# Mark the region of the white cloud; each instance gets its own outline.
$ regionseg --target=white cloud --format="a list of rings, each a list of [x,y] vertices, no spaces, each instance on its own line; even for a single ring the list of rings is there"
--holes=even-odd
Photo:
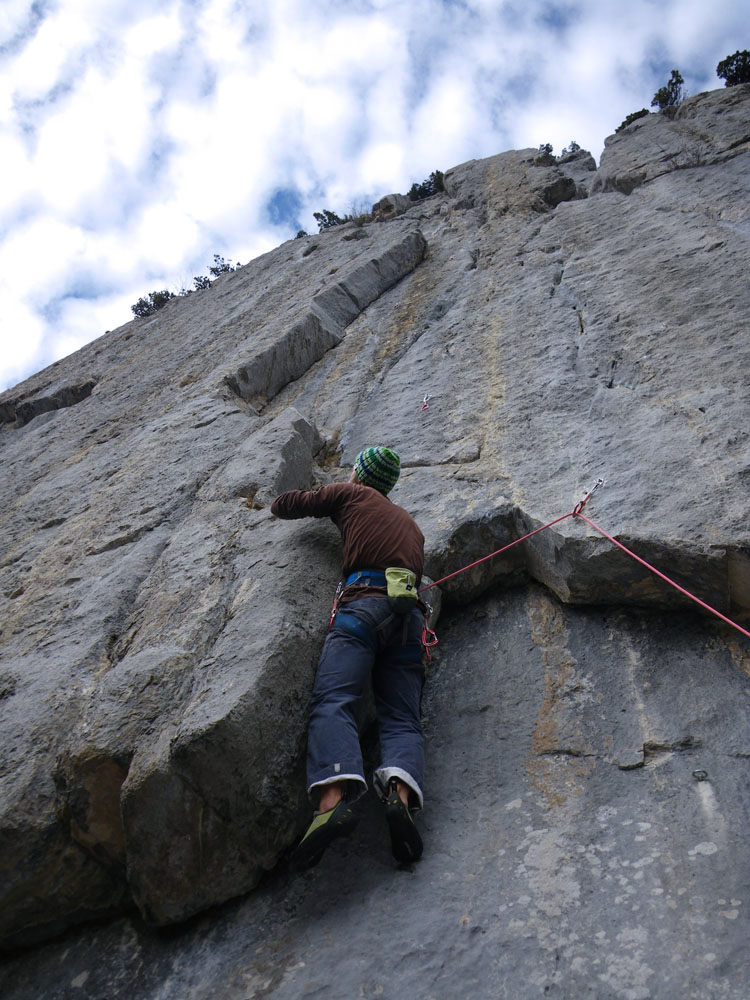
[[[71,60],[70,39],[72,34],[64,23],[67,19],[64,15],[52,14],[42,23],[34,37],[33,43],[24,49],[14,61],[13,74],[13,89],[17,98],[28,101],[42,100],[62,77]],[[77,39],[79,30],[86,31],[85,25],[76,24],[75,35]]]
[[[199,231],[196,223],[175,200],[162,205],[152,205],[149,210],[141,215],[138,226],[131,233],[131,245],[141,258],[145,264],[156,261],[161,262],[163,267],[168,266],[167,262],[178,261],[195,250]]]
[[[26,28],[29,16],[28,3],[24,0],[5,0],[0,9],[0,44],[5,45],[19,33]]]
[[[406,160],[406,153],[403,144],[393,141],[380,141],[368,144],[360,156],[356,166],[357,177],[361,178],[363,189],[370,191],[385,180],[385,187],[395,187],[409,166]]]
[[[131,26],[122,35],[122,49],[130,55],[137,54],[142,60],[172,47],[180,40],[183,29],[177,4],[173,4],[171,9],[164,10],[160,9],[156,12]]]
[[[64,356],[82,347],[92,339],[83,332],[94,329],[103,334],[108,327],[115,328],[133,317],[126,300],[127,296],[114,296],[95,301],[80,299],[68,299],[62,303],[49,351],[51,359]],[[122,317],[119,325],[116,320],[117,315]]]
[[[21,300],[13,294],[9,294],[6,288],[0,285],[0,311],[2,315],[2,332],[0,336],[0,346],[2,357],[2,369],[4,379],[10,386],[41,366],[40,354],[47,332],[46,324]]]
[[[35,301],[41,305],[63,292],[66,284],[76,272],[85,257],[86,238],[80,229],[53,218],[39,215],[30,222],[16,228],[0,245],[0,280],[6,295],[28,303],[32,309]]]
[[[20,210],[26,198],[34,189],[29,174],[29,160],[22,142],[13,134],[0,134],[0,160],[2,164],[3,182],[0,186],[0,217],[3,221],[5,227],[10,223],[8,216]]]

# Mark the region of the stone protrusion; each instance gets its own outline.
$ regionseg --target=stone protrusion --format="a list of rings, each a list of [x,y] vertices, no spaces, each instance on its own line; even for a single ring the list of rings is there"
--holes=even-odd
[[[240,364],[236,371],[224,377],[224,382],[236,395],[257,408],[261,408],[286,385],[303,374],[329,350],[340,342],[343,332],[332,322],[314,312],[309,312],[280,337],[273,337],[267,347],[254,352],[251,358]]]
[[[43,392],[14,401],[10,399],[0,404],[0,423],[9,423],[15,421],[15,427],[20,428],[41,414],[74,406],[90,396],[98,381],[95,377],[80,381],[73,381],[49,387]]]
[[[301,376],[330,349],[338,344],[344,335],[345,328],[369,305],[415,268],[423,259],[427,243],[419,230],[413,230],[379,255],[361,264],[314,296],[311,310],[279,335],[276,327],[271,327],[252,340],[252,357],[240,363],[236,370],[224,377],[224,382],[235,394],[260,409],[287,384]]]
[[[405,195],[395,193],[386,196],[382,198],[372,206],[372,214],[375,221],[386,221],[402,214],[414,203]]]
[[[313,457],[324,445],[319,433],[294,407],[289,407],[269,423],[252,432],[238,446],[235,454],[223,468],[203,486],[201,496],[244,497],[249,505],[259,510],[270,504],[274,497],[288,489],[308,489],[313,485]]]

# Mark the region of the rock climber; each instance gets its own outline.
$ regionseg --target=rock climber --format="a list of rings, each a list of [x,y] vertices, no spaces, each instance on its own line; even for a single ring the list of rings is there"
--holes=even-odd
[[[330,628],[319,659],[309,710],[307,765],[308,792],[315,814],[291,861],[298,871],[314,867],[333,838],[350,834],[358,820],[354,802],[367,790],[355,712],[367,676],[371,674],[378,720],[381,760],[373,781],[384,803],[393,855],[401,864],[418,860],[424,848],[412,814],[422,807],[424,758],[420,711],[424,679],[422,632],[424,607],[417,593],[423,569],[425,537],[410,515],[386,496],[400,477],[400,457],[388,447],[367,447],[357,457],[349,479],[310,491],[290,490],[275,498],[270,511],[278,518],[330,517],[341,533],[343,549],[343,573]]]

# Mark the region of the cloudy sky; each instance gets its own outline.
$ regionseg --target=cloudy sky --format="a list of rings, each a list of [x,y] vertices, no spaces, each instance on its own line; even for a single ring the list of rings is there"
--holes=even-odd
[[[630,112],[647,106],[676,66],[690,94],[724,85],[714,74],[718,60],[750,45],[750,0],[403,0],[0,0],[0,391],[132,317],[130,305],[150,290],[192,288],[194,276],[206,274],[215,253],[243,263],[294,236],[299,229],[317,232],[312,212],[326,208],[344,214],[466,160],[549,142],[557,153],[573,139],[599,159],[605,140]]]

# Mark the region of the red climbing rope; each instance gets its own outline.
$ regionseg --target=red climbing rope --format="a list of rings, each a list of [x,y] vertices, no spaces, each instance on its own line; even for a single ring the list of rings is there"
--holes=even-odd
[[[583,514],[583,508],[596,490],[604,483],[600,478],[582,500],[577,503],[573,510],[511,542],[492,553],[475,561],[464,567],[420,589],[420,594],[502,553],[541,532],[570,517],[579,518],[650,571],[702,607],[750,639],[750,633],[739,625],[697,597],[633,552]]]
[[[502,553],[536,534],[549,528],[567,518],[574,516],[572,511],[550,522],[509,543],[501,548],[442,578],[420,589],[419,594],[438,585]]]
[[[749,638],[750,632],[745,629],[697,597],[633,552],[609,534],[580,512],[575,515],[579,517],[595,530],[605,537],[615,545],[653,573],[683,594]]]

